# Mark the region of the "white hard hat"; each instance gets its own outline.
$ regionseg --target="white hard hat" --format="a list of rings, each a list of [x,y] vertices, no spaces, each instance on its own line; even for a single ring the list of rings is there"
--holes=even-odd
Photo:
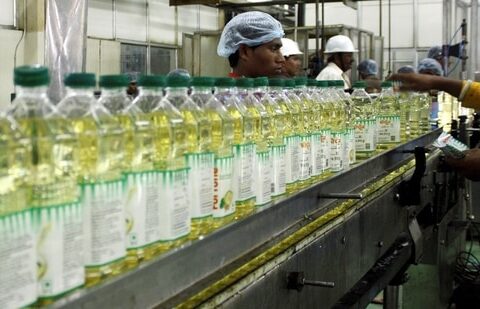
[[[300,50],[298,46],[297,42],[287,38],[283,38],[281,39],[282,43],[282,46],[280,50],[282,54],[284,57],[288,57],[292,55],[299,55],[303,54]]]
[[[337,35],[332,37],[327,41],[326,46],[324,53],[332,53],[351,52],[359,52],[354,47],[353,43],[349,37],[342,35]]]

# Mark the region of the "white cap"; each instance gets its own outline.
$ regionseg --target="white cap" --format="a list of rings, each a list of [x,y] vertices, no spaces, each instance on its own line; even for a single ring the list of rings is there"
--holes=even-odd
[[[280,50],[282,54],[284,57],[288,57],[292,55],[299,55],[303,54],[300,50],[298,46],[297,42],[287,38],[283,38],[281,39],[282,43],[282,46]]]
[[[328,53],[355,52],[359,52],[354,47],[353,43],[349,37],[342,35],[337,35],[332,37],[327,41],[326,46],[324,53]]]

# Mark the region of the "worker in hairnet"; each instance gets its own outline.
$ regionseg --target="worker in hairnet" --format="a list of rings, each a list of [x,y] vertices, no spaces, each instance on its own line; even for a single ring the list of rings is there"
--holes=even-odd
[[[417,72],[421,74],[427,74],[432,75],[443,76],[443,70],[439,62],[431,58],[425,58],[420,61],[417,67]]]
[[[445,58],[443,52],[443,50],[441,46],[434,46],[430,48],[427,55],[427,58],[430,58],[436,60],[440,65],[442,69],[442,73],[445,68],[445,64],[446,65],[448,66],[449,62],[445,63]]]
[[[362,61],[358,64],[357,68],[359,75],[360,80],[364,80],[366,84],[366,89],[365,87],[366,92],[371,93],[377,93],[381,92],[381,81],[377,76],[378,72],[378,68],[377,64],[373,59],[367,59]]]
[[[231,77],[260,77],[262,76],[273,77],[282,75],[282,68],[285,61],[283,56],[280,51],[282,44],[281,39],[284,35],[283,29],[279,21],[278,21],[268,14],[256,11],[252,11],[237,15],[229,21],[223,30],[217,48],[217,52],[219,56],[228,58],[230,66],[232,70],[229,75]]]
[[[416,71],[414,67],[410,65],[406,65],[401,67],[397,70],[397,73],[416,73]]]
[[[350,70],[354,61],[353,54],[357,51],[349,37],[342,35],[337,35],[332,37],[327,41],[324,53],[328,55],[327,61],[327,65],[316,78],[318,80],[343,80],[345,89],[350,89],[352,85],[351,84],[350,78],[347,72]]]
[[[282,46],[280,50],[285,59],[285,62],[283,68],[283,75],[289,78],[292,78],[299,75],[301,71],[302,65],[302,57],[303,53],[300,50],[297,42],[287,38],[281,38]]]

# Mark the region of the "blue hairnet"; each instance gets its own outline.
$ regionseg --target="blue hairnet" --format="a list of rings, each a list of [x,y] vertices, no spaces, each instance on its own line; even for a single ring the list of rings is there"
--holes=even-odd
[[[361,74],[366,75],[376,75],[378,72],[378,67],[375,61],[371,59],[367,59],[362,61],[358,64],[357,69]]]
[[[418,63],[417,69],[418,73],[422,74],[426,74],[430,73],[435,75],[442,76],[443,74],[443,70],[440,64],[437,60],[430,58],[426,58],[422,60]]]
[[[427,55],[427,58],[431,58],[434,59],[439,60],[443,57],[443,53],[442,48],[441,46],[434,46],[430,48]]]
[[[407,65],[405,66],[400,67],[397,71],[397,73],[416,73],[415,68],[413,66]]]
[[[228,57],[236,52],[241,44],[244,44],[248,46],[257,46],[271,41],[278,38],[279,39],[284,36],[284,32],[282,26],[279,21],[278,21],[268,14],[256,11],[252,11],[237,15],[227,23],[221,35],[217,48],[217,54],[222,57]]]

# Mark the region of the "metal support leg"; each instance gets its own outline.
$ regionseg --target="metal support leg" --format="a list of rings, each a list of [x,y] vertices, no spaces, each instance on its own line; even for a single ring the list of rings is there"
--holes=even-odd
[[[385,288],[384,293],[383,308],[386,309],[400,309],[401,307],[401,286],[395,286],[389,285]]]

